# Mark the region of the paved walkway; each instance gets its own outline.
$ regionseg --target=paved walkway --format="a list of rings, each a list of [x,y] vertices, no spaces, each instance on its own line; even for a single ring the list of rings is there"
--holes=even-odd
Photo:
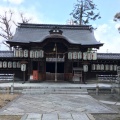
[[[116,113],[116,111],[110,108],[104,104],[100,101],[98,101],[90,96],[89,95],[71,94],[48,94],[34,95],[30,95],[24,94],[26,95],[22,95],[17,99],[6,106],[0,110],[0,115],[22,115],[22,116],[21,120],[94,120],[94,117],[90,114],[93,113]],[[96,84],[81,84],[61,83],[27,83],[23,84],[19,83],[14,83],[14,85],[16,87],[21,87],[28,88],[32,87],[41,88],[57,87],[61,88],[70,87],[90,88],[96,87]],[[10,87],[13,83],[2,83],[1,85],[0,83],[0,87]],[[101,87],[106,87],[110,88],[111,86],[112,85],[100,84],[98,85]]]
[[[88,95],[80,95],[74,94],[76,95],[70,94],[46,94],[44,95],[23,95],[15,101],[14,101],[7,106],[0,110],[0,115],[23,115],[22,120],[93,120],[88,117],[88,112],[91,117],[94,117],[90,114],[92,113],[116,113],[116,111],[108,107],[95,99]]]
[[[95,120],[93,116],[90,114],[81,113],[79,114],[69,114],[71,113],[64,114],[66,113],[62,114],[44,114],[30,113],[31,114],[26,114],[20,119],[23,120]]]

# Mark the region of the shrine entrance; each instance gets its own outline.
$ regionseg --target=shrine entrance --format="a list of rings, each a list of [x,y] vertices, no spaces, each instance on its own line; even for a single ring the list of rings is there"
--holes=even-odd
[[[56,77],[57,81],[63,81],[64,79],[64,62],[58,62],[57,65],[57,70],[56,72],[55,69],[56,66],[54,65],[57,63],[53,62],[46,62],[46,80],[51,81],[55,81],[55,71],[56,73],[56,75],[57,79]]]
[[[58,39],[60,38],[54,39],[54,37],[51,41],[50,38],[48,42],[46,39],[46,43],[44,47],[43,46],[44,53],[45,51],[46,66],[45,65],[46,71],[46,80],[51,81],[57,82],[62,81],[64,81],[64,74],[65,70],[64,65],[65,60],[67,57],[67,53],[68,49],[66,45],[65,46],[64,41],[61,41],[64,39]],[[60,41],[62,42],[57,42]]]

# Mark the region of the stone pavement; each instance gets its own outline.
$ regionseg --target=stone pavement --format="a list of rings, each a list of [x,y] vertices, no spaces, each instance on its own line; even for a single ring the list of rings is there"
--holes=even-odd
[[[41,95],[23,95],[14,101],[9,104],[9,105],[5,107],[0,110],[0,115],[23,115],[22,120],[64,120],[93,120],[88,117],[88,112],[90,117],[91,113],[116,113],[116,111],[108,107],[95,99],[88,95],[66,94],[47,94],[43,95],[43,94]]]
[[[64,114],[66,113],[62,114],[44,114],[32,113],[28,114],[30,113],[26,114],[20,119],[23,120],[95,120],[93,116],[91,114],[85,113],[74,114],[76,113],[73,114],[69,113]]]
[[[108,107],[101,102],[95,99],[88,95],[72,94],[34,94],[22,94],[19,98],[9,104],[0,110],[0,115],[22,115],[22,116],[21,120],[94,120],[93,115],[92,117],[91,113],[116,113],[116,111]],[[61,83],[27,83],[23,84],[19,83],[14,83],[15,88],[16,87],[29,88],[33,87],[34,88],[54,88],[54,87],[63,89],[67,87],[68,88],[77,88],[81,89],[86,88],[84,89],[91,88],[95,88],[96,86],[96,84],[81,84]],[[2,83],[4,84],[0,84],[0,87],[9,87],[14,84],[12,83],[6,83],[8,84]],[[98,86],[110,88],[112,86],[104,84],[101,84]]]

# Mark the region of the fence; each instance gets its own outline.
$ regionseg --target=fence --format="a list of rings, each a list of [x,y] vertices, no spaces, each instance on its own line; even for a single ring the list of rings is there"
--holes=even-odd
[[[5,82],[14,81],[14,74],[0,74],[0,82]]]
[[[98,75],[96,76],[97,78],[98,83],[116,83],[117,81],[118,75]]]

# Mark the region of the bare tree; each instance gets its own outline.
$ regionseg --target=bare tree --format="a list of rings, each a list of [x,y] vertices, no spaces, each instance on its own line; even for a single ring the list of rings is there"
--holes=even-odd
[[[93,20],[100,19],[101,18],[99,13],[95,13],[95,10],[99,10],[96,8],[96,6],[93,2],[92,0],[77,0],[77,3],[75,5],[73,11],[69,14],[73,16],[74,20],[74,22],[80,25],[84,24],[88,24],[89,22],[89,20]]]
[[[114,17],[114,20],[115,22],[120,21],[120,12],[118,13],[116,13]],[[120,33],[120,27],[119,25],[118,30]]]
[[[0,36],[6,40],[11,40],[13,38],[13,34],[11,30],[12,24],[11,26],[12,20],[13,11],[12,13],[11,9],[9,12],[5,11],[4,14],[5,15],[0,15],[0,24],[1,22],[0,30],[1,28]],[[6,43],[7,42],[3,41],[3,44],[7,45],[9,47]],[[9,17],[8,19],[8,15],[9,13]]]
[[[0,35],[3,39],[4,38],[3,44],[4,44],[10,48],[11,50],[10,46],[5,42],[11,40],[12,40],[12,39],[14,35],[14,33],[12,31],[13,23],[17,26],[16,22],[12,20],[13,15],[14,15],[12,11],[10,9],[9,11],[5,11],[3,15],[0,15],[0,24],[1,22],[0,29]],[[23,13],[20,13],[20,15],[22,23],[28,23],[31,19],[26,18]]]
[[[32,20],[31,19],[30,17],[29,19],[25,17],[23,13],[20,13],[21,19],[22,19],[22,23],[27,23]]]

